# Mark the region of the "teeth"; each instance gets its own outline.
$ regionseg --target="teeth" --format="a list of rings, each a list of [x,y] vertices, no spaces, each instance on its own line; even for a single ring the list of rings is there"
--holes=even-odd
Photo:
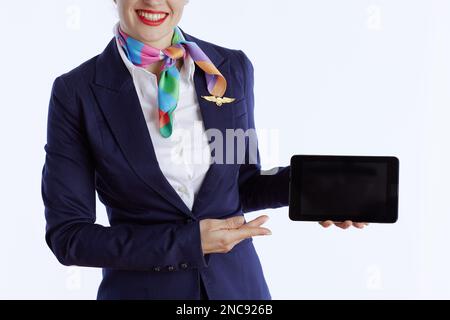
[[[148,20],[153,21],[157,21],[162,19],[167,15],[163,14],[151,14],[144,11],[138,11],[138,14],[142,17],[143,17]]]

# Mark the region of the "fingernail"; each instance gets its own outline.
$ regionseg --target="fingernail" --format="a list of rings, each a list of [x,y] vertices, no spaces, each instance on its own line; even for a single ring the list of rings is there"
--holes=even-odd
[[[270,235],[273,233],[271,231],[267,231],[266,230],[265,235]]]

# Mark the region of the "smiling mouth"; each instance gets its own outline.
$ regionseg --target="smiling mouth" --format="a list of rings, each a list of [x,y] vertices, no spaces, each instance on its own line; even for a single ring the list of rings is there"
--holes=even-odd
[[[143,23],[148,25],[155,26],[162,24],[166,19],[169,14],[165,12],[151,10],[147,10],[139,9],[140,10],[136,10],[136,12],[138,16]]]

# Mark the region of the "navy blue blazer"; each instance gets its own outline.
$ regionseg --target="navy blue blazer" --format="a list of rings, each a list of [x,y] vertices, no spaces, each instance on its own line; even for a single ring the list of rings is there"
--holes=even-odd
[[[46,242],[61,264],[103,268],[103,278],[98,291],[98,299],[198,299],[200,295],[200,281],[202,281],[210,299],[272,299],[251,238],[240,242],[228,253],[203,255],[200,241],[199,220],[207,218],[221,219],[257,210],[288,205],[289,167],[283,167],[274,175],[260,175],[259,152],[257,164],[211,164],[190,211],[168,182],[160,170],[132,78],[120,56],[113,38],[104,52],[56,79],[53,85],[49,106],[45,163],[43,167],[41,188],[46,220]],[[186,39],[197,43],[228,81],[228,87],[225,96],[237,98],[234,102],[220,107],[199,97],[208,94],[204,72],[197,67],[193,76],[201,112],[206,129],[215,128],[224,133],[227,128],[254,128],[254,72],[252,64],[243,51],[224,48],[198,39],[183,32]],[[105,205],[111,227],[96,224],[96,191],[101,202]]]

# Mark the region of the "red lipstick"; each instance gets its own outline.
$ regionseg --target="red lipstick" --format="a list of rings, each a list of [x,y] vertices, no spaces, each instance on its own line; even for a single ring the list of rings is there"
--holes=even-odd
[[[136,12],[140,20],[145,24],[151,26],[158,26],[162,24],[166,19],[168,17],[168,13],[160,11],[150,10],[138,9],[140,10],[136,10]],[[158,15],[161,17],[157,20],[153,20],[151,19],[151,15]]]

